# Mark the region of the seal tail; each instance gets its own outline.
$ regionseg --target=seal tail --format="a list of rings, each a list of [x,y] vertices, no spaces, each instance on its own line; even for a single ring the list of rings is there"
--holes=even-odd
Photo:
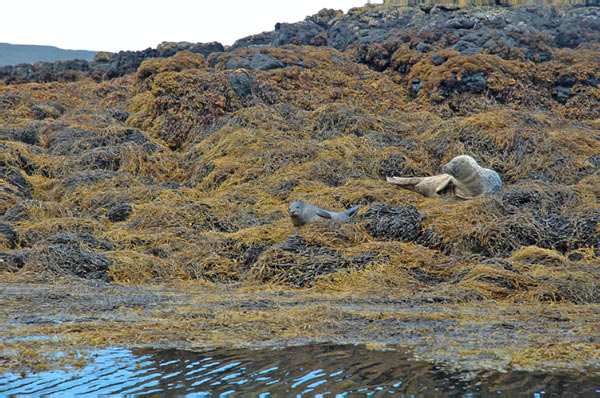
[[[358,205],[353,207],[349,209],[348,209],[344,212],[349,218],[353,218],[362,206]]]
[[[423,181],[423,177],[386,177],[386,181],[389,183],[403,187],[409,189],[414,189],[414,187],[418,184]]]

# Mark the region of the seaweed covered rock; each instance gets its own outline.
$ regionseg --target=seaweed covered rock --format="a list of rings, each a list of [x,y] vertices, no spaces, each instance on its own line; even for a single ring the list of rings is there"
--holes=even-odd
[[[38,245],[32,249],[26,264],[26,268],[40,272],[49,272],[56,276],[74,276],[86,279],[92,279],[106,281],[110,281],[107,272],[112,262],[105,254],[93,252],[86,249],[78,242],[73,242],[69,243],[51,243]]]
[[[273,246],[262,253],[246,274],[246,279],[267,282],[285,283],[299,287],[309,287],[314,285],[321,277],[335,273],[346,272],[353,270],[362,269],[374,261],[376,257],[375,253],[363,253],[352,256],[343,256],[341,252],[328,247],[312,244],[302,235],[295,234],[289,236],[282,242]]]
[[[7,83],[48,82],[57,81],[68,82],[75,81],[90,77],[98,81],[116,78],[135,72],[143,61],[154,58],[169,57],[181,51],[200,54],[205,57],[214,52],[221,52],[225,50],[219,42],[206,43],[170,42],[163,42],[154,49],[150,48],[140,51],[121,51],[117,53],[111,53],[103,52],[96,54],[93,61],[75,60],[48,62],[38,62],[34,64],[7,65],[0,67],[0,81]]]
[[[0,223],[0,246],[6,247],[13,250],[16,246],[18,241],[18,236],[16,231],[7,223]]]
[[[397,208],[386,205],[376,205],[369,208],[361,217],[364,222],[364,227],[370,235],[378,239],[408,242],[416,240],[421,231],[421,222],[425,216],[419,213],[417,209],[413,206],[409,205]]]
[[[132,206],[128,203],[124,203],[119,205],[111,207],[106,214],[107,219],[112,222],[118,222],[126,220],[131,214],[133,210]]]
[[[0,219],[6,224],[0,236],[2,267],[16,279],[32,270],[57,275],[97,278],[127,284],[192,280],[196,283],[240,283],[261,290],[266,283],[348,292],[381,291],[400,296],[443,291],[453,300],[562,301],[582,303],[597,301],[599,250],[598,221],[600,129],[597,15],[595,8],[498,7],[486,8],[432,7],[416,8],[372,5],[342,13],[326,9],[298,24],[279,24],[274,31],[244,39],[230,49],[170,42],[142,53],[100,54],[87,72],[64,64],[59,75],[43,66],[48,80],[57,79],[62,83],[0,84]],[[422,197],[387,185],[385,176],[436,176],[445,163],[465,153],[500,173],[505,187],[495,195],[466,201]],[[355,224],[313,223],[296,232],[287,215],[288,203],[299,199],[337,210],[360,204],[364,209]],[[17,67],[21,82],[42,78],[37,67]]]

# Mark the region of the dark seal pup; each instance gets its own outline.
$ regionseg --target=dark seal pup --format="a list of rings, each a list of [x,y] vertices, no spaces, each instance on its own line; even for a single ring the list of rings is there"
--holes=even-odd
[[[360,208],[360,206],[355,206],[347,210],[340,212],[335,212],[326,210],[314,205],[305,203],[301,201],[297,200],[289,204],[289,212],[291,220],[294,226],[301,226],[313,222],[321,220],[330,219],[342,223],[350,223]]]

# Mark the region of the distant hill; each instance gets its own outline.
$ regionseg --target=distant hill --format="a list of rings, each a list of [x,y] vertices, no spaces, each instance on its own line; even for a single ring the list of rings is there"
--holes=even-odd
[[[97,52],[84,50],[66,50],[51,46],[33,45],[15,45],[7,43],[0,43],[0,66],[7,65],[15,65],[23,63],[34,63],[39,61],[50,62],[61,60],[81,59],[91,61]]]

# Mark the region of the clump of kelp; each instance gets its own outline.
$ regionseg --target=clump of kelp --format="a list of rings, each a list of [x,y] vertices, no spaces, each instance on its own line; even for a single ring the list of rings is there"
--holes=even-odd
[[[600,303],[600,208],[600,136],[598,48],[583,44],[576,48],[554,49],[546,40],[536,44],[553,55],[539,60],[497,49],[485,54],[464,55],[449,48],[423,53],[406,41],[390,41],[383,44],[355,45],[342,52],[327,46],[295,46],[238,49],[209,56],[183,51],[171,57],[145,60],[135,74],[102,82],[89,81],[0,85],[0,271],[30,278],[72,276],[132,284],[177,280],[196,280],[257,286],[273,283],[335,291],[381,291],[402,296],[434,291],[458,300],[561,301],[581,303]],[[437,174],[444,163],[459,154],[468,154],[501,174],[505,184],[500,194],[468,201],[426,198],[385,183],[385,176]],[[354,224],[321,222],[294,229],[287,215],[287,205],[296,198],[338,211],[357,204],[363,206]]]

